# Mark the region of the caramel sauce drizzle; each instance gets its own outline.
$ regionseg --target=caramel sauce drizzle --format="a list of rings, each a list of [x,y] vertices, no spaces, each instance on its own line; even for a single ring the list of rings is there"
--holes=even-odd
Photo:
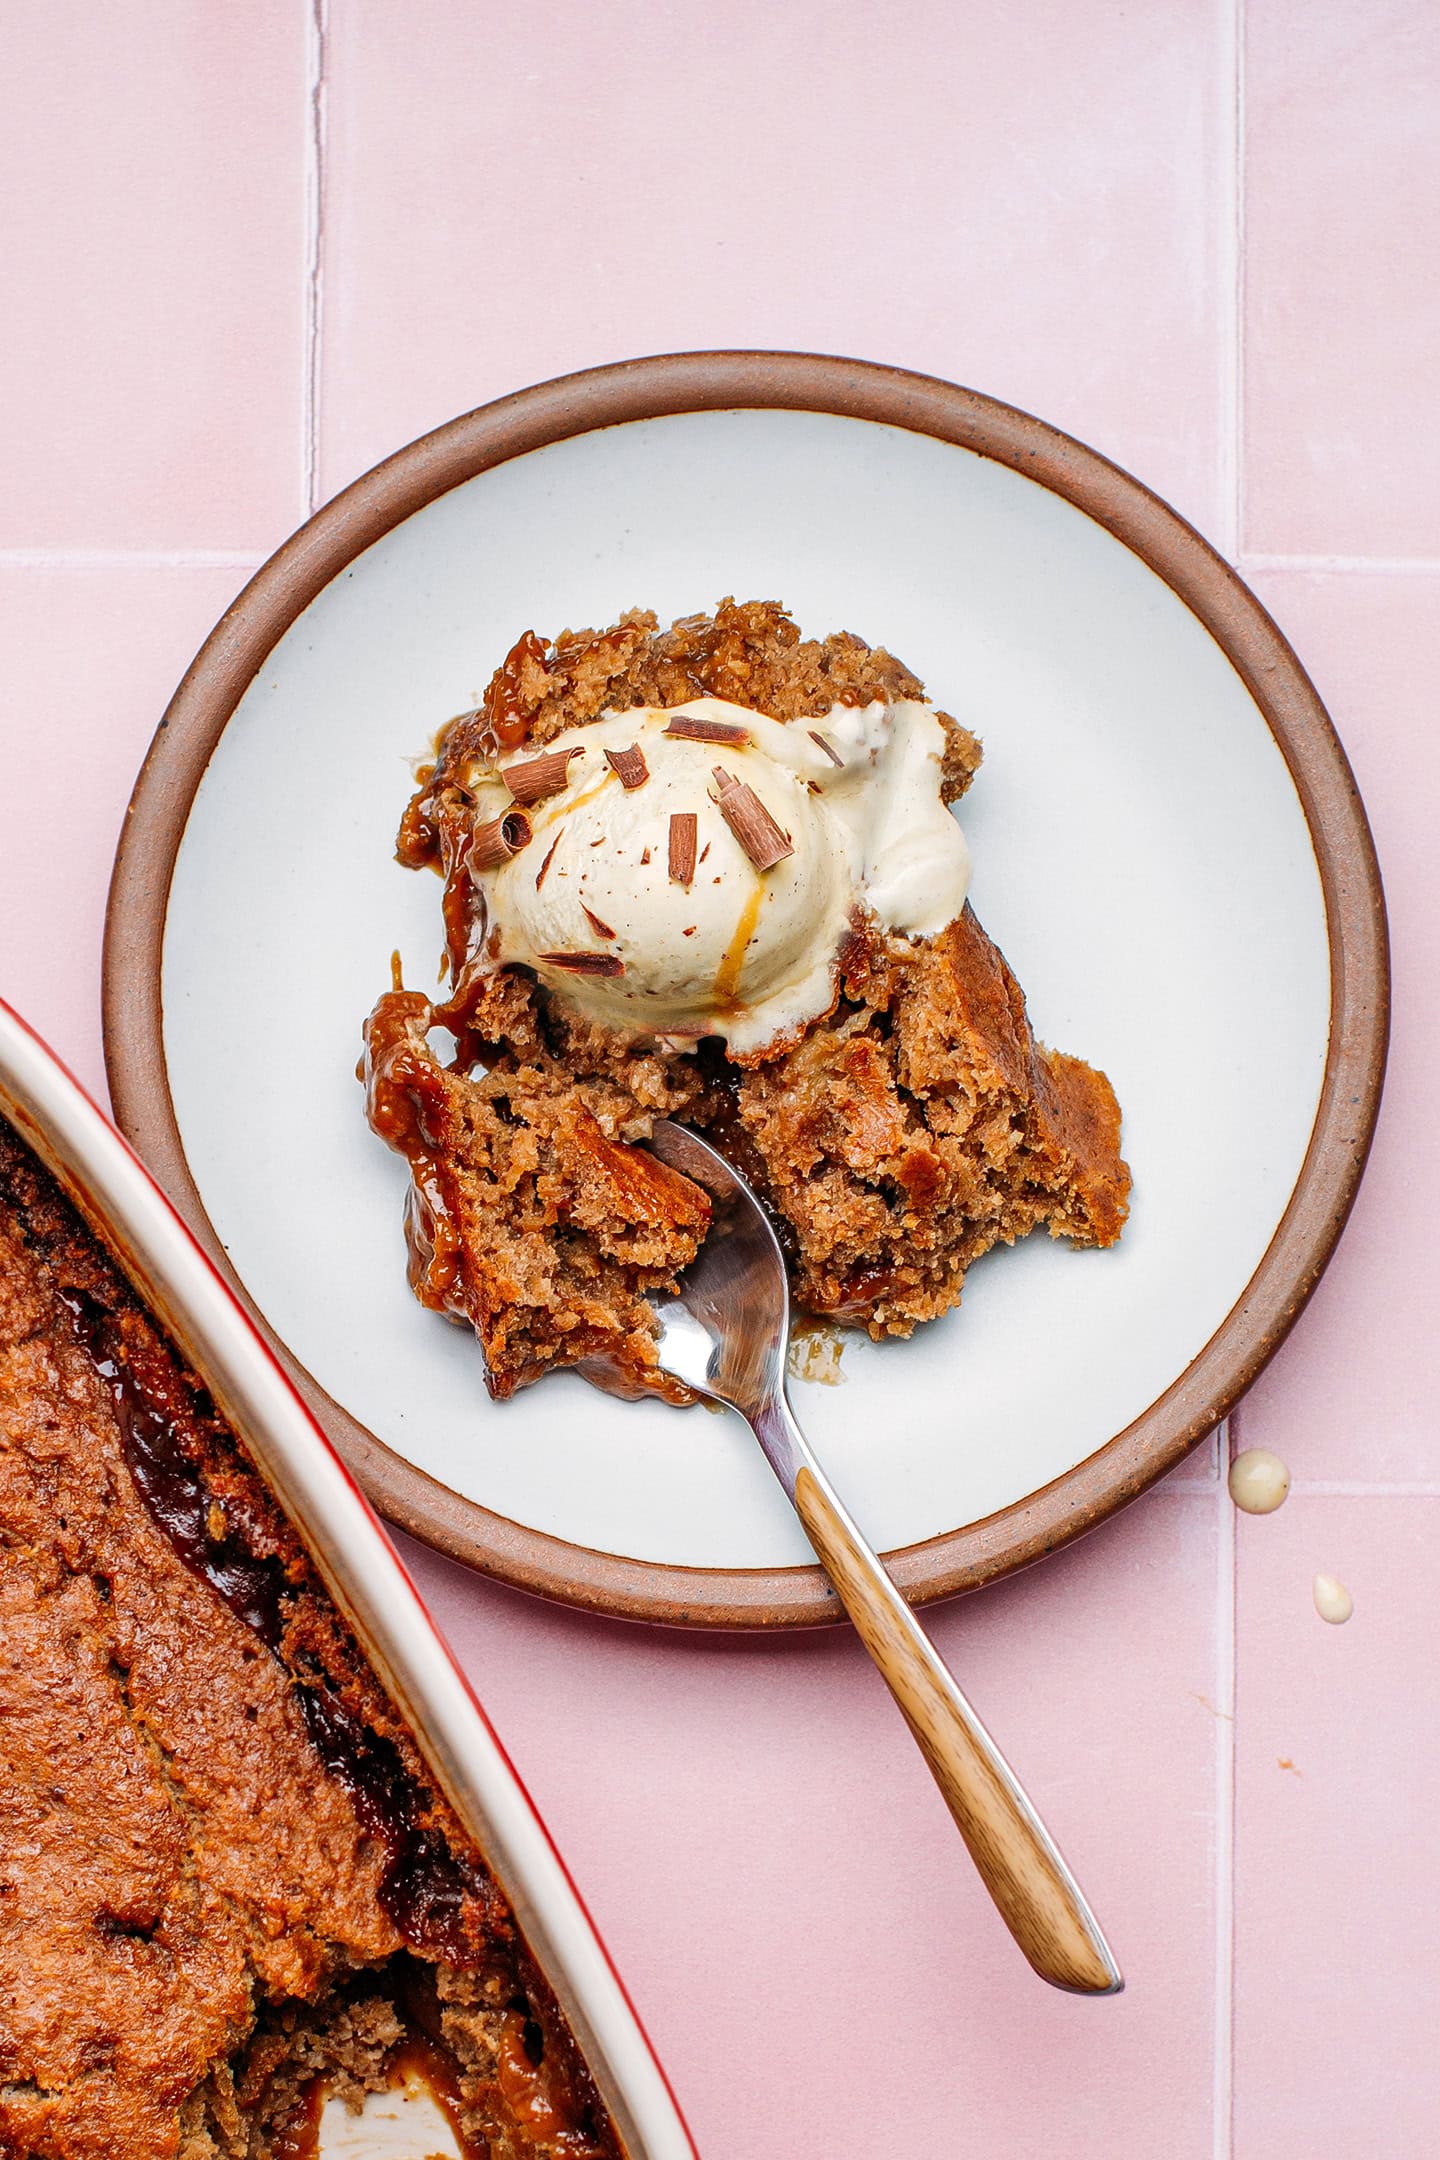
[[[731,1010],[736,1004],[740,978],[747,951],[756,929],[764,896],[764,888],[758,878],[741,914],[734,935],[717,971],[714,992],[717,1003],[722,1009]]]

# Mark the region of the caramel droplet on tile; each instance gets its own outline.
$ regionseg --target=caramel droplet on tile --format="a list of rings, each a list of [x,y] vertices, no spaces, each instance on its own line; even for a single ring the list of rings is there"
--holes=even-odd
[[[1228,1480],[1229,1491],[1236,1506],[1246,1513],[1261,1514],[1272,1512],[1284,1502],[1290,1489],[1290,1473],[1285,1463],[1270,1450],[1252,1448],[1237,1455],[1231,1465]]]
[[[1322,1620],[1334,1625],[1345,1624],[1354,1612],[1354,1601],[1348,1589],[1335,1577],[1319,1572],[1314,1578],[1313,1593],[1315,1608]]]

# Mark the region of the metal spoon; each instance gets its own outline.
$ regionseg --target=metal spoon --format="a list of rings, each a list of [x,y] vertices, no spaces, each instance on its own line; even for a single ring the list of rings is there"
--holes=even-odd
[[[707,1142],[669,1120],[656,1120],[651,1145],[658,1157],[705,1187],[716,1203],[712,1228],[676,1299],[658,1301],[662,1366],[698,1393],[731,1406],[748,1422],[796,1511],[842,1603],[911,1729],[996,1906],[1034,1970],[1052,1985],[1075,1993],[1117,1994],[1124,1984],[1118,1965],[1074,1878],[1017,1779],[832,1488],[790,1410],[784,1386],[790,1322],[787,1275],[776,1235],[746,1182]]]

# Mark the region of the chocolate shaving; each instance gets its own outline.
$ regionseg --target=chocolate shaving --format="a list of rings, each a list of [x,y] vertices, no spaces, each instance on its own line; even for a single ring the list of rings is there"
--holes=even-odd
[[[502,769],[501,775],[517,802],[528,806],[560,792],[566,785],[569,760],[578,753],[578,745],[568,749],[552,751]]]
[[[624,962],[615,954],[590,951],[543,952],[537,956],[540,963],[579,975],[610,977],[624,975]]]
[[[501,866],[528,845],[532,837],[530,821],[518,810],[513,810],[474,828],[468,855],[468,866],[472,872],[481,872]]]
[[[696,813],[672,813],[669,822],[669,854],[668,859],[669,879],[687,888],[691,885],[695,874],[697,854],[698,822]]]
[[[746,747],[752,740],[750,729],[740,725],[711,720],[701,716],[678,714],[667,723],[663,733],[669,736],[736,747]]]
[[[582,902],[580,907],[591,927],[598,936],[607,939],[614,939],[618,934],[587,906]]]
[[[618,749],[606,748],[604,754],[607,762],[621,780],[622,786],[626,791],[632,791],[645,783],[649,777],[648,767],[642,749],[636,744]]]
[[[836,767],[843,769],[844,760],[823,733],[813,729],[807,731],[809,737],[824,753]]]
[[[794,853],[792,840],[780,827],[754,790],[719,766],[712,768],[718,789],[718,806],[729,827],[754,867],[763,873]]]
[[[560,842],[564,829],[563,824],[556,834],[541,864],[535,879],[535,890],[540,890]]]
[[[647,846],[642,853],[640,860],[642,866],[648,866],[651,861],[651,850]]]

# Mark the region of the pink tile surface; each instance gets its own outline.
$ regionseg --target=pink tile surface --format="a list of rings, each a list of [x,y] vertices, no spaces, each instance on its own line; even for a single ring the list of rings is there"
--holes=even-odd
[[[1238,469],[1255,553],[1428,558],[1436,567],[1257,578],[1334,709],[1371,809],[1392,903],[1397,1008],[1390,1085],[1370,1176],[1331,1275],[1237,1423],[1293,1462],[1298,1489],[1276,1518],[1234,1524],[1206,1456],[1116,1524],[1022,1580],[933,1616],[934,1631],[1031,1781],[1115,1938],[1130,1980],[1121,2001],[1088,2005],[1048,1994],[1013,1957],[875,1680],[843,1635],[765,1643],[673,1637],[586,1621],[497,1590],[414,1548],[414,1562],[561,1840],[657,2036],[709,2160],[849,2160],[850,2154],[1206,2160],[1429,2160],[1434,2151],[1435,1862],[1419,1777],[1435,1774],[1430,1559],[1436,1487],[1433,1211],[1435,681],[1440,674],[1440,516],[1430,390],[1437,347],[1437,15],[1422,5],[1113,0],[698,7],[421,0],[413,8],[143,0],[118,10],[21,0],[7,12],[0,96],[6,334],[0,340],[0,982],[94,1086],[101,1080],[97,970],[109,861],[133,774],[173,684],[246,570],[298,517],[312,419],[327,492],[426,425],[548,373],[644,351],[732,341],[845,349],[974,382],[1097,442],[1232,546]],[[1317,1566],[1348,1578],[1359,1604],[1349,1629],[1325,1630],[1308,1603]],[[1246,112],[1243,234],[1236,218],[1235,112]],[[319,336],[318,411],[307,400],[309,334]]]
[[[11,0],[5,11],[0,93],[0,287],[6,294],[4,379],[21,395],[6,402],[4,428],[23,432],[27,453],[8,468],[0,499],[0,546],[272,547],[301,513],[302,432],[298,394],[304,358],[305,220],[300,168],[305,121],[304,16],[298,0],[248,0],[246,7],[198,6],[191,0],[130,0],[115,9],[73,0]]]
[[[1440,974],[1440,929],[1435,910],[1434,817],[1440,794],[1440,734],[1436,730],[1433,686],[1440,677],[1440,573],[1414,575],[1269,575],[1256,578],[1257,589],[1303,656],[1346,742],[1371,818],[1386,883],[1392,942],[1394,1014],[1386,1093],[1369,1171],[1340,1250],[1293,1337],[1243,1406],[1236,1422],[1246,1444],[1269,1445],[1284,1455],[1300,1478],[1352,1481],[1440,1481],[1440,1360],[1434,1319],[1440,1308],[1440,1261],[1432,1218],[1440,1171],[1433,1079],[1440,1050],[1433,991]]]
[[[1440,1770],[1440,1722],[1433,1685],[1422,1676],[1434,1638],[1434,1553],[1440,1533],[1440,1498],[1347,1499],[1299,1495],[1273,1517],[1241,1524],[1238,1555],[1237,1808],[1236,1895],[1245,1921],[1237,1936],[1235,1984],[1236,2160],[1295,2160],[1295,2156],[1431,2155],[1438,2146],[1434,2038],[1440,2023],[1440,1968],[1434,1950],[1434,1919],[1440,1904],[1440,1851],[1433,1835],[1434,1794]],[[1326,1626],[1313,1611],[1310,1585],[1319,1570],[1338,1575],[1355,1596],[1355,1616],[1342,1628]]]
[[[1434,386],[1440,363],[1440,285],[1435,276],[1435,204],[1440,187],[1440,12],[1427,0],[1250,0],[1245,8],[1246,545],[1263,551],[1428,556],[1440,549],[1440,442],[1433,424]]]
[[[580,1619],[486,1585],[409,1544],[405,1555],[487,1699],[522,1772],[571,1861],[675,2081],[706,2160],[834,2160],[848,2154],[1059,2152],[1074,2160],[1125,2152],[1210,2160],[1211,2035],[1216,2003],[1212,1923],[1216,1773],[1215,1497],[1167,1492],[1039,1572],[933,1615],[935,1639],[1002,1738],[1086,1885],[1128,1975],[1119,2001],[1085,2001],[1044,1989],[1017,1958],[987,1901],[929,1776],[854,1638],[837,1632],[780,1642],[688,1638]]]
[[[946,375],[1034,409],[1145,473],[1197,520],[1213,525],[1216,364],[1206,330],[1217,304],[1214,147],[1223,98],[1210,0],[1128,9],[1040,0],[1017,13],[1004,1],[899,0],[886,10],[808,0],[739,0],[723,10],[622,0],[603,9],[507,0],[480,10],[424,0],[404,9],[333,9],[328,43],[323,478],[328,493],[421,429],[529,381],[646,351],[746,344],[856,353]]]
[[[242,570],[60,567],[8,569],[0,563],[0,733],[4,776],[0,786],[0,992],[32,1022],[102,1102],[106,1101],[99,1014],[101,939],[111,861],[136,771],[171,694],[208,631],[245,578]]]

